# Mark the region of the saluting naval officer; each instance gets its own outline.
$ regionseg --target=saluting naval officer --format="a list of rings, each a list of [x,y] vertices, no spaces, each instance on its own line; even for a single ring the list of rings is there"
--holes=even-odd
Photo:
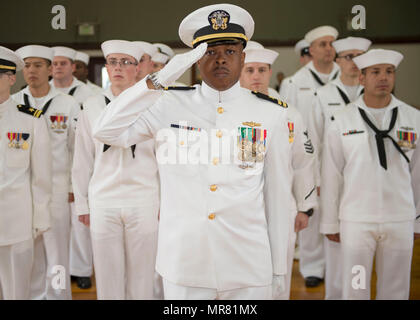
[[[31,288],[31,298],[38,299],[46,298],[51,299],[71,299],[69,263],[70,211],[68,200],[71,189],[70,171],[74,141],[74,125],[72,121],[80,108],[74,98],[60,92],[49,85],[48,78],[51,73],[51,65],[53,57],[53,49],[43,46],[31,45],[20,48],[16,52],[26,62],[23,71],[24,78],[28,86],[14,95],[13,99],[30,107],[42,110],[44,120],[47,124],[50,138],[52,157],[52,200],[50,205],[51,211],[51,228],[45,232],[40,240],[35,241],[34,258],[34,265]],[[61,280],[63,276],[65,281],[55,285],[53,277],[59,274]]]
[[[413,238],[420,238],[420,151],[418,147],[420,127],[420,112],[392,95],[395,82],[395,70],[403,58],[400,53],[392,50],[375,49],[352,59],[361,71],[360,82],[365,88],[364,94],[351,104],[334,115],[334,119],[326,129],[322,165],[322,191],[321,196],[322,206],[321,231],[331,239],[341,243],[343,299],[370,299],[370,284],[374,257],[377,277],[376,299],[409,299],[410,274],[413,245]]]
[[[292,201],[294,205],[290,213],[291,220],[289,234],[288,261],[288,265],[286,281],[286,289],[284,293],[274,298],[285,300],[289,299],[290,293],[293,260],[296,238],[296,233],[307,227],[309,217],[317,205],[315,187],[314,164],[314,151],[302,118],[298,111],[292,106],[288,104],[288,117],[289,141],[291,149],[290,156],[290,169],[293,174],[293,197]],[[266,94],[279,99],[279,94],[273,89],[269,87],[270,78],[272,74],[271,66],[278,56],[278,52],[264,48],[260,43],[252,41],[248,41],[245,51],[245,63],[242,71],[240,80],[241,86],[248,89]]]
[[[4,47],[0,47],[0,195],[0,299],[17,299],[21,300],[30,298],[30,281],[33,258],[33,241],[50,227],[51,173],[51,153],[48,130],[40,110],[16,103],[10,96],[10,90],[16,80],[15,73],[23,68],[24,62],[16,53]]]
[[[88,79],[89,71],[88,67],[90,59],[89,55],[87,53],[79,51],[76,51],[76,54],[74,59],[75,65],[75,69],[73,73],[74,76],[79,80],[84,83],[93,91],[97,93],[102,92],[103,88],[93,83]]]
[[[139,70],[136,79],[136,81],[140,81],[148,75],[154,72],[154,64],[152,60],[152,58],[157,52],[158,54],[158,48],[152,44],[148,42],[142,41],[133,41],[138,45],[139,45],[143,52],[144,52],[139,62]]]
[[[340,76],[330,82],[316,91],[316,97],[313,104],[312,115],[309,119],[309,129],[311,133],[318,159],[318,163],[321,167],[322,142],[324,133],[324,127],[334,120],[334,113],[343,108],[352,101],[356,100],[363,91],[363,86],[360,85],[359,80],[360,71],[353,61],[353,58],[362,54],[369,49],[371,41],[364,38],[349,37],[332,42],[337,54],[336,62],[340,67]],[[340,246],[338,242],[332,240],[332,236],[324,237],[325,263],[326,268],[325,275],[325,299],[331,299],[336,300],[341,299],[341,279]],[[320,168],[317,168],[318,181],[320,181]]]
[[[108,40],[101,45],[111,83],[110,87],[100,94],[94,96],[85,101],[77,125],[75,150],[72,173],[75,196],[76,210],[80,220],[87,225],[90,223],[98,299],[152,299],[153,295],[157,242],[159,199],[159,184],[158,171],[155,155],[155,140],[149,139],[125,148],[106,145],[93,138],[92,129],[104,109],[114,107],[109,104],[125,90],[135,84],[139,66],[138,62],[143,54],[141,47],[133,42],[121,40]]]
[[[309,51],[312,57],[312,60],[296,72],[291,78],[287,88],[281,88],[280,95],[288,103],[296,107],[301,114],[308,128],[309,123],[309,119],[312,113],[311,110],[315,96],[315,90],[319,88],[337,77],[339,73],[339,67],[334,61],[336,54],[332,43],[337,37],[338,33],[336,29],[330,26],[321,26],[310,31],[306,34],[304,39],[310,44]],[[306,229],[299,233],[299,268],[302,275],[305,279],[305,285],[308,287],[315,287],[319,285],[324,277],[325,268],[325,264],[323,244],[323,237],[319,231],[319,222],[320,210],[316,209]],[[320,183],[319,176],[317,176],[318,196]],[[309,134],[312,134],[309,129]]]
[[[239,80],[245,57],[243,50],[254,29],[254,21],[246,10],[232,4],[217,4],[200,8],[189,15],[180,23],[179,34],[185,44],[196,49],[181,55],[177,55],[159,72],[149,76],[124,92],[110,104],[93,129],[94,137],[107,144],[126,148],[154,137],[157,142],[157,157],[161,186],[161,200],[158,249],[156,268],[163,278],[165,299],[272,299],[272,285],[276,295],[284,290],[284,277],[287,272],[287,253],[291,199],[291,177],[288,166],[289,156],[289,134],[287,126],[287,106],[282,102],[240,87]],[[203,84],[190,87],[162,89],[174,81],[196,62],[203,79]]]

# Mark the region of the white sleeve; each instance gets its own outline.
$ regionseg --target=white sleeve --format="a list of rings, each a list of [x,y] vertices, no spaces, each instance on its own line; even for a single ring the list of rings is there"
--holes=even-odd
[[[322,187],[321,194],[321,205],[322,207],[320,225],[320,232],[324,234],[332,234],[339,233],[339,211],[340,199],[344,183],[343,173],[345,162],[340,136],[340,132],[333,121],[326,131],[322,159],[321,182]]]
[[[72,177],[75,200],[75,210],[77,215],[90,214],[88,199],[88,190],[91,177],[94,169],[95,155],[95,147],[88,118],[86,112],[82,111],[79,115],[75,138],[75,146],[72,170]]]
[[[33,228],[43,231],[47,230],[51,225],[50,206],[52,190],[52,155],[51,150],[50,137],[45,119],[41,118],[34,121],[34,127],[31,151],[31,186],[33,205]]]
[[[267,223],[272,257],[273,271],[273,275],[285,275],[287,272],[287,252],[289,240],[289,234],[290,214],[292,205],[291,186],[292,180],[289,168],[289,147],[287,121],[285,116],[276,128],[271,137],[271,141],[264,160],[264,195]]]
[[[414,228],[415,233],[420,233],[420,146],[418,145],[420,138],[416,140],[417,146],[414,150],[413,156],[411,158],[409,166],[410,167],[412,187],[413,189],[414,199],[416,210],[416,218]],[[420,121],[416,122],[420,124]],[[420,125],[417,127],[420,128]],[[417,113],[420,114],[420,112]]]
[[[296,85],[294,84],[292,79],[290,79],[290,80],[283,85],[283,83],[280,89],[280,98],[288,104],[295,106],[297,105],[297,95],[298,89]]]
[[[73,193],[73,189],[71,175],[71,171],[74,151],[75,137],[75,129],[77,121],[77,116],[80,110],[80,107],[78,103],[72,97],[72,103],[70,112],[69,117],[68,134],[67,147],[68,145],[69,157],[70,161],[69,162],[69,168],[70,172],[69,179],[70,179],[69,184],[69,193]]]
[[[316,157],[316,185],[320,187],[321,179],[320,173],[321,171],[321,166],[322,148],[324,129],[324,117],[323,110],[321,105],[321,101],[318,95],[312,100],[311,114],[308,118],[308,129],[312,140],[314,145]]]
[[[293,194],[297,204],[298,211],[306,211],[317,206],[317,196],[315,180],[315,151],[312,145],[309,133],[307,131],[302,117],[298,111],[294,110],[293,116],[289,114],[289,118],[293,119],[295,136],[292,146],[292,153],[293,185]]]
[[[103,143],[120,147],[125,148],[144,140],[150,139],[152,133],[146,121],[141,116],[162,96],[162,90],[152,90],[147,88],[146,78],[123,92],[115,99],[111,102],[99,118],[95,126],[92,128],[94,137]]]

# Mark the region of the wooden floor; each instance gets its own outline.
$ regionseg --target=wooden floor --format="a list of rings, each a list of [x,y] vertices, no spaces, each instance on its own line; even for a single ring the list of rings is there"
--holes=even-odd
[[[298,268],[298,261],[295,259],[293,267],[291,295],[291,300],[322,300],[324,297],[324,284],[316,288],[306,288],[304,284],[304,280],[300,274]],[[412,262],[411,279],[411,283],[410,300],[420,300],[420,239],[415,242]],[[77,287],[76,283],[72,283],[73,300],[96,300],[96,294],[95,281],[93,278],[93,284],[92,288],[86,290],[80,289]],[[375,288],[376,278],[374,274],[372,281],[372,297],[375,297]]]

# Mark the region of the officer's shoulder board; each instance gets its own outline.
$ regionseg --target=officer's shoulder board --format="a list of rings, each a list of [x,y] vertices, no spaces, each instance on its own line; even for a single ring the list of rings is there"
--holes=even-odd
[[[169,87],[165,87],[164,90],[168,91],[169,90],[173,90],[184,91],[193,90],[197,89],[193,86],[167,86]]]
[[[30,106],[24,105],[17,105],[18,112],[19,111],[28,114],[36,118],[40,118],[42,114],[42,110],[37,109]]]
[[[288,104],[278,99],[274,98],[270,96],[256,91],[252,91],[252,94],[256,95],[258,98],[269,101],[276,104],[280,105],[281,107],[288,108]]]

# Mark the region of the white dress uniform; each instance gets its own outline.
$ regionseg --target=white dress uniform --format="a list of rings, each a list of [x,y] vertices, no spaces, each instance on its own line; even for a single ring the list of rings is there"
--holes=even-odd
[[[317,181],[320,181],[322,145],[324,133],[324,127],[328,126],[334,119],[334,114],[344,108],[352,101],[363,93],[364,87],[359,85],[356,90],[356,97],[351,96],[347,91],[345,86],[338,77],[316,91],[314,102],[312,109],[312,115],[309,119],[309,129],[315,148],[318,160],[317,177]],[[332,241],[324,237],[325,265],[325,299],[339,300],[342,296],[341,273],[340,244]]]
[[[152,299],[157,245],[159,198],[159,181],[154,150],[154,140],[149,139],[125,148],[107,146],[92,137],[92,128],[109,102],[115,99],[109,87],[103,94],[96,95],[85,101],[77,123],[75,152],[72,172],[77,214],[81,215],[90,213],[91,233],[94,257],[95,273],[98,299]]]
[[[309,127],[309,119],[312,113],[313,101],[315,97],[315,91],[326,83],[337,78],[339,74],[339,67],[335,62],[333,68],[326,82],[322,81],[323,76],[315,68],[312,61],[300,69],[291,77],[288,85],[280,88],[280,96],[284,98],[287,103],[295,106],[303,117],[305,125]],[[309,223],[307,228],[299,232],[299,255],[300,259],[299,264],[300,271],[304,278],[311,276],[320,278],[324,278],[325,265],[323,245],[323,238],[319,231],[319,218],[320,214],[319,210],[315,210],[313,216],[309,219]],[[318,186],[321,181],[317,181]]]
[[[289,151],[286,109],[256,97],[249,91],[240,87],[239,82],[226,91],[219,92],[204,84],[188,91],[174,91],[148,90],[146,81],[142,80],[121,94],[101,117],[93,131],[96,138],[106,143],[126,148],[133,144],[155,137],[158,144],[158,162],[161,185],[161,202],[158,249],[156,269],[166,281],[182,286],[210,288],[222,291],[251,287],[271,286],[273,275],[285,275],[287,271],[287,251],[290,217],[291,177],[288,169]],[[212,154],[208,153],[209,142],[237,145],[238,141],[246,141],[253,128],[259,129],[260,151],[265,140],[266,149],[265,156],[261,162],[239,160],[240,154],[229,152],[222,157],[218,153]],[[179,153],[172,163],[165,163],[164,154],[166,149],[172,154]],[[184,158],[187,153],[197,163],[188,164]],[[204,152],[200,152],[200,158],[194,157],[201,143]],[[263,298],[271,298],[271,289],[268,295]],[[241,136],[237,136],[240,129]]]
[[[75,276],[84,277],[90,277],[93,272],[93,267],[92,252],[89,229],[79,221],[74,208],[74,202],[70,203],[71,217],[70,249],[70,274]],[[54,80],[50,80],[50,85],[57,90],[74,97],[81,106],[85,100],[96,93],[97,88],[94,90],[84,83],[79,80],[74,76],[72,83],[68,88],[58,88],[54,86]]]
[[[4,299],[30,299],[30,280],[33,257],[33,238],[36,234],[35,229],[45,231],[50,227],[51,171],[50,145],[48,132],[45,122],[40,118],[41,112],[19,105],[11,98],[0,105],[0,228],[0,296]]]
[[[51,87],[47,95],[41,99],[33,97],[28,87],[13,95],[13,99],[20,103],[28,105],[44,111],[44,118],[47,124],[50,136],[52,156],[52,184],[53,188],[51,206],[51,213],[52,219],[51,228],[43,234],[43,239],[36,240],[34,253],[35,257],[31,289],[31,297],[36,299],[43,298],[52,299],[71,299],[71,292],[69,266],[70,213],[68,202],[68,193],[72,191],[70,172],[74,141],[74,120],[79,109],[77,102],[71,97]],[[64,276],[65,282],[56,289],[52,287],[54,276]],[[55,271],[58,265],[64,267],[65,273]],[[43,255],[45,246],[46,257]],[[47,263],[46,268],[42,265]]]
[[[102,92],[103,90],[103,88],[88,80],[87,79],[86,84],[88,87],[90,89],[95,93],[97,94]]]
[[[343,299],[370,299],[370,282],[373,258],[376,252],[377,292],[377,299],[409,299],[410,272],[413,243],[413,232],[420,232],[419,219],[413,227],[416,216],[420,211],[420,156],[419,147],[415,148],[420,130],[420,112],[414,108],[397,99],[393,95],[389,106],[378,110],[366,107],[363,96],[335,116],[325,135],[323,158],[322,185],[323,189],[321,196],[323,210],[321,222],[321,232],[325,234],[340,233],[342,255]],[[386,169],[381,166],[379,154],[374,132],[363,118],[359,109],[363,110],[370,121],[380,130],[389,130],[395,112],[396,121],[384,142],[386,154]],[[353,287],[358,270],[352,269],[355,265],[364,269],[366,276],[366,288]],[[375,115],[379,110],[382,114],[382,121],[377,121]],[[389,137],[390,137],[403,149],[399,152]]]
[[[293,174],[293,197],[292,202],[294,205],[291,211],[289,237],[289,243],[287,255],[287,262],[286,291],[280,296],[276,298],[280,300],[286,300],[290,299],[291,280],[292,275],[294,254],[297,235],[294,228],[297,212],[304,212],[318,207],[316,192],[315,177],[314,173],[315,159],[314,149],[301,115],[294,106],[288,105],[288,115],[289,141],[291,149],[290,156],[291,156],[290,163],[291,170]],[[273,88],[267,88],[270,96],[280,99],[279,95]]]

